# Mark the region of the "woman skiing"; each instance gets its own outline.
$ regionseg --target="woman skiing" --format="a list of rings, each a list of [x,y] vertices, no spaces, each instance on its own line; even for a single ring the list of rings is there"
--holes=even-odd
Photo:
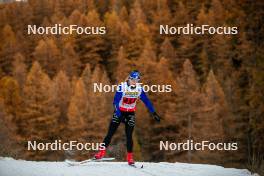
[[[127,144],[127,161],[129,165],[134,165],[133,152],[133,143],[132,136],[134,128],[135,122],[135,117],[136,103],[139,97],[143,101],[155,120],[159,122],[160,118],[156,112],[146,94],[141,86],[139,82],[140,78],[140,74],[137,70],[133,70],[129,75],[128,79],[124,82],[123,82],[118,86],[117,91],[114,97],[113,105],[115,110],[109,126],[108,132],[103,141],[104,145],[104,148],[101,148],[97,154],[95,154],[95,159],[101,159],[105,156],[106,150],[110,143],[113,136],[121,122],[125,124],[125,129]]]

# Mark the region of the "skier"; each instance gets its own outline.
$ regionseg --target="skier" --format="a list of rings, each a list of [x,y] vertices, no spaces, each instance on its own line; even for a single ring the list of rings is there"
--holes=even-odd
[[[106,150],[110,143],[113,136],[121,122],[125,124],[125,129],[127,144],[127,161],[129,165],[133,165],[135,163],[133,157],[133,142],[132,137],[133,131],[135,124],[135,117],[136,103],[139,97],[143,101],[155,120],[159,122],[160,121],[160,117],[156,112],[147,96],[139,82],[140,78],[140,74],[138,70],[133,70],[129,75],[128,79],[124,82],[123,82],[118,86],[117,91],[114,97],[113,105],[115,110],[109,126],[108,132],[106,136],[103,141],[104,147],[99,149],[99,152],[94,155],[95,159],[101,159],[105,156]]]

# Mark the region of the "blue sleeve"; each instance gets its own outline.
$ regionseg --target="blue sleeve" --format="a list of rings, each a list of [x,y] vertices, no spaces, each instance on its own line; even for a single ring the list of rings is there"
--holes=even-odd
[[[151,113],[155,112],[155,110],[151,102],[144,91],[143,89],[140,96],[140,98],[144,103],[148,109]]]
[[[122,97],[122,94],[121,87],[118,87],[118,89],[116,93],[115,94],[113,104],[116,112],[117,111],[119,114],[119,103]]]
[[[121,100],[122,96],[122,92],[117,91],[115,94],[113,103],[116,109],[117,108],[118,108],[120,100]]]

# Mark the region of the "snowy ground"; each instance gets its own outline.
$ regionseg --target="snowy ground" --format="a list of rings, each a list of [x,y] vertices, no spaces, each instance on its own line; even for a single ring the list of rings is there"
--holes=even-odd
[[[84,164],[80,166],[69,166],[64,162],[40,162],[19,160],[15,160],[11,158],[0,158],[0,176],[249,176],[251,175],[249,171],[245,169],[241,169],[225,168],[220,166],[199,164],[173,163],[165,163],[167,162],[156,163],[138,162],[137,165],[139,166],[144,165],[143,169],[138,168],[134,168],[128,165],[124,162],[92,162]]]

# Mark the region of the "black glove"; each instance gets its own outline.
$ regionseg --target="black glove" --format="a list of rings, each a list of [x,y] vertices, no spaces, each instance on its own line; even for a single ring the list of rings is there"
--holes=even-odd
[[[161,119],[159,115],[155,112],[153,112],[152,115],[153,119],[157,121],[158,122],[160,122],[160,118]]]

